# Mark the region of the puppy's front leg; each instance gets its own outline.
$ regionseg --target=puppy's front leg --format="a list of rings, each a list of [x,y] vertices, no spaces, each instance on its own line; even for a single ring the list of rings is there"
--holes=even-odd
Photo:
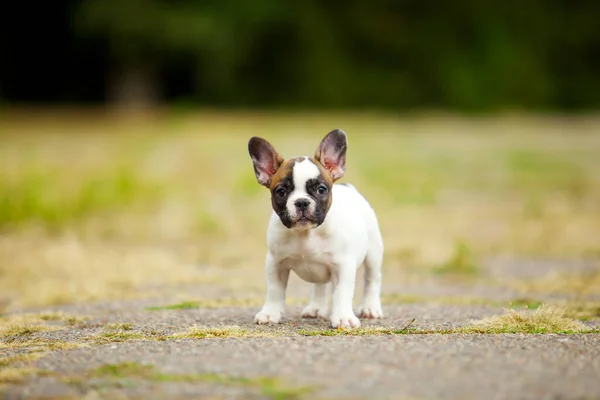
[[[337,264],[337,268],[332,271],[332,285],[333,289],[332,298],[332,306],[331,323],[333,328],[354,328],[360,326],[360,322],[353,312],[352,304],[354,292],[356,275],[356,266],[354,260],[348,259]]]
[[[254,322],[260,324],[279,323],[283,315],[285,305],[286,291],[289,275],[289,269],[280,267],[275,261],[270,253],[268,253],[266,261],[267,291],[266,300],[260,312],[256,314]]]

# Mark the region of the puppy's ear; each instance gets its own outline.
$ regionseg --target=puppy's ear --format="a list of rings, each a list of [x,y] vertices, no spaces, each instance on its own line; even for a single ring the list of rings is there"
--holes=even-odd
[[[333,182],[343,177],[346,169],[345,162],[346,164],[347,137],[344,131],[339,129],[335,129],[328,133],[322,141],[315,154],[315,158],[330,172]]]
[[[280,167],[284,160],[275,150],[271,144],[262,138],[256,137],[252,137],[249,141],[248,146],[248,150],[254,166],[254,169],[257,180],[261,185],[268,187],[270,186],[272,177]]]

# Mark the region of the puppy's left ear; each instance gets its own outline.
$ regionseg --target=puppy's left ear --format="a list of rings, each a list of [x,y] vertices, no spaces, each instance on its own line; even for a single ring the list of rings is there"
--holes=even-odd
[[[328,133],[322,141],[315,154],[315,158],[330,172],[333,182],[343,177],[346,169],[346,165],[347,137],[345,132],[340,129],[335,129]]]

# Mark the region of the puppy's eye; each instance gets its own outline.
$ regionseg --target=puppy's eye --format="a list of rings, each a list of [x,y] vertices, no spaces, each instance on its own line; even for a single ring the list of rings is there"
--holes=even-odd
[[[282,197],[284,197],[286,193],[285,189],[281,188],[277,188],[275,192],[277,196]]]
[[[326,194],[328,190],[328,188],[324,185],[319,185],[317,189],[317,192],[322,195]]]

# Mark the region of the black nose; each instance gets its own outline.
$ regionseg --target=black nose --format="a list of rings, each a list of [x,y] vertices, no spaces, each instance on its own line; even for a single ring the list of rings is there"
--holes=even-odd
[[[304,211],[307,209],[310,203],[309,202],[307,199],[298,199],[295,203],[295,205],[299,210]]]

